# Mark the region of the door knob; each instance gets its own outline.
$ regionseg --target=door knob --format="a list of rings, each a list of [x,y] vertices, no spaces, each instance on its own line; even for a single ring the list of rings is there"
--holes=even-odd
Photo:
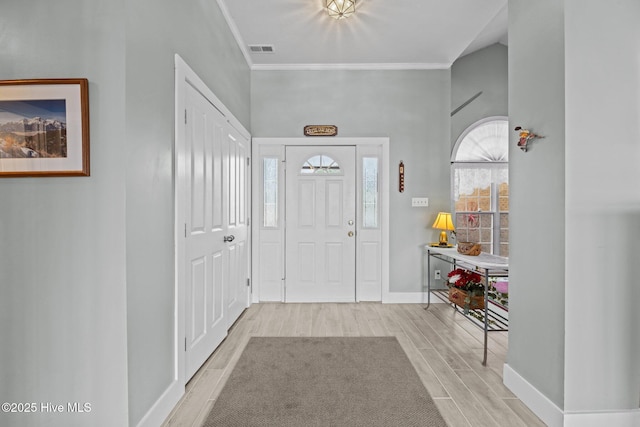
[[[233,235],[227,235],[229,236],[224,236],[223,241],[226,242],[232,242],[235,238],[235,236]]]
[[[353,231],[349,231],[348,234],[349,237],[353,237],[354,236],[354,232]]]

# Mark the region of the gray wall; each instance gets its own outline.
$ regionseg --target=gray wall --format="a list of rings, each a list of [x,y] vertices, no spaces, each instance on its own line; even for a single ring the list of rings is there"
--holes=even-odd
[[[0,178],[0,402],[50,402],[67,406],[65,402],[87,402],[93,404],[89,414],[50,413],[22,414],[0,414],[0,426],[127,426],[127,377],[125,235],[125,163],[122,156],[126,154],[125,115],[125,77],[123,1],[62,0],[54,2],[25,0],[3,2],[0,23],[0,79],[87,77],[90,83],[91,176],[68,178]]]
[[[0,424],[11,426],[49,425],[56,426],[114,426],[135,425],[168,386],[173,368],[174,261],[173,220],[174,56],[178,52],[247,128],[250,124],[250,71],[215,2],[124,1],[62,0],[57,2],[27,1],[3,3],[0,30],[0,78],[87,77],[90,83],[91,137],[91,178],[3,178],[0,182],[0,341],[0,399],[4,402],[91,402],[92,412],[82,415],[59,414],[16,416],[0,415]]]
[[[140,0],[127,3],[126,48],[126,98],[127,164],[126,191],[127,314],[129,379],[129,418],[132,425],[136,424],[173,380],[174,248],[173,150],[174,136],[174,54],[178,53],[246,128],[250,126],[250,71],[215,1],[199,1],[177,2],[165,0]]]
[[[436,239],[438,234],[430,228],[439,210],[449,210],[450,70],[420,71],[337,71],[253,71],[252,76],[252,133],[254,137],[300,137],[304,126],[311,124],[333,124],[338,126],[340,137],[369,136],[388,136],[390,140],[391,189],[390,194],[390,291],[395,292],[421,292],[421,254],[420,245]],[[398,193],[397,166],[401,160],[405,162],[405,193]],[[429,208],[411,208],[411,197],[429,197]]]
[[[640,156],[640,98],[640,65],[637,56],[628,52],[640,52],[640,29],[635,21],[640,14],[640,4],[635,0],[621,0],[614,3],[584,2],[580,0],[543,1],[509,0],[509,108],[511,124],[530,128],[547,138],[537,141],[527,154],[515,148],[515,132],[510,147],[511,215],[510,230],[511,257],[510,327],[508,365],[562,410],[566,422],[581,423],[581,415],[597,413],[600,424],[635,424],[640,396],[640,340],[638,307],[640,299],[635,270],[638,258],[637,242],[640,238],[640,188],[634,175]]]
[[[578,0],[565,0],[566,162],[566,277],[565,410],[571,412],[592,411],[637,411],[640,398],[640,286],[637,279],[638,245],[640,238],[640,189],[637,172],[640,159],[640,29],[637,22],[640,12],[640,3],[636,0],[621,0],[614,2],[586,2]],[[637,425],[640,417],[637,413],[633,425]]]
[[[451,133],[452,147],[463,131],[476,122],[484,118],[495,116],[507,116],[508,112],[508,48],[500,44],[495,44],[465,56],[455,61],[451,68],[451,110],[453,111],[479,92],[483,92],[480,96],[454,115],[451,119]]]
[[[565,256],[564,234],[565,230],[565,207],[564,43],[564,24],[563,3],[555,0],[509,0],[509,118],[511,128],[519,125],[547,137],[536,141],[526,153],[517,148],[517,133],[512,130],[510,145],[510,284],[510,323],[508,364],[561,409],[563,405],[564,350]]]

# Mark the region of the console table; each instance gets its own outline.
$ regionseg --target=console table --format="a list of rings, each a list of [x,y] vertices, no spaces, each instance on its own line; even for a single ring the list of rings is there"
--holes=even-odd
[[[484,276],[484,288],[485,309],[471,310],[467,313],[456,305],[452,304],[455,309],[465,316],[484,331],[484,354],[482,364],[486,366],[487,356],[488,333],[492,331],[508,331],[508,307],[489,297],[489,277],[508,277],[508,258],[482,252],[479,256],[472,256],[460,254],[456,248],[437,247],[425,245],[423,250],[426,261],[426,273],[423,278],[426,274],[427,302],[426,310],[430,306],[432,293],[444,302],[451,303],[448,299],[448,288],[431,288],[431,259],[434,258],[451,264],[456,268],[462,268],[475,271]]]

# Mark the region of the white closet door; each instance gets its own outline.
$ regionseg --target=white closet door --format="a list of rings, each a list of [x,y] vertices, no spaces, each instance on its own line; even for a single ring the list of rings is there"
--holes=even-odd
[[[186,362],[185,371],[187,380],[194,374],[225,337],[227,332],[223,291],[225,281],[229,274],[230,250],[224,241],[228,220],[228,211],[225,207],[225,201],[228,197],[227,191],[228,171],[224,161],[228,149],[225,140],[226,119],[199,91],[187,84],[186,105],[186,138],[184,161],[186,194],[185,213],[185,278]]]
[[[230,327],[249,304],[249,287],[247,281],[249,277],[249,258],[247,212],[248,192],[248,171],[247,160],[249,156],[249,142],[230,126],[226,135],[228,180],[226,186],[228,218],[225,235],[226,239],[226,250],[228,254],[228,269],[229,273],[228,280],[225,280],[225,295],[227,314],[227,326]]]

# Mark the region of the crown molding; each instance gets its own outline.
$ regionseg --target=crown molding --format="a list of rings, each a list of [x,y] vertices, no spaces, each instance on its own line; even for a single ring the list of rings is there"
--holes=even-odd
[[[253,62],[251,58],[250,54],[237,26],[230,14],[224,0],[216,0],[225,20],[231,31],[234,38],[244,57],[246,62],[251,70],[253,66]]]
[[[255,64],[251,58],[251,54],[241,35],[239,30],[226,5],[225,0],[216,0],[223,16],[238,46],[244,57],[247,64],[252,71],[295,71],[308,70],[317,71],[340,70],[426,70],[432,70],[449,69],[453,63],[338,63],[332,64],[328,63],[300,64]]]
[[[311,70],[315,71],[334,70],[431,70],[450,69],[451,63],[357,63],[335,64],[324,64],[320,63],[312,64],[254,64],[250,67],[252,71],[290,71]]]

